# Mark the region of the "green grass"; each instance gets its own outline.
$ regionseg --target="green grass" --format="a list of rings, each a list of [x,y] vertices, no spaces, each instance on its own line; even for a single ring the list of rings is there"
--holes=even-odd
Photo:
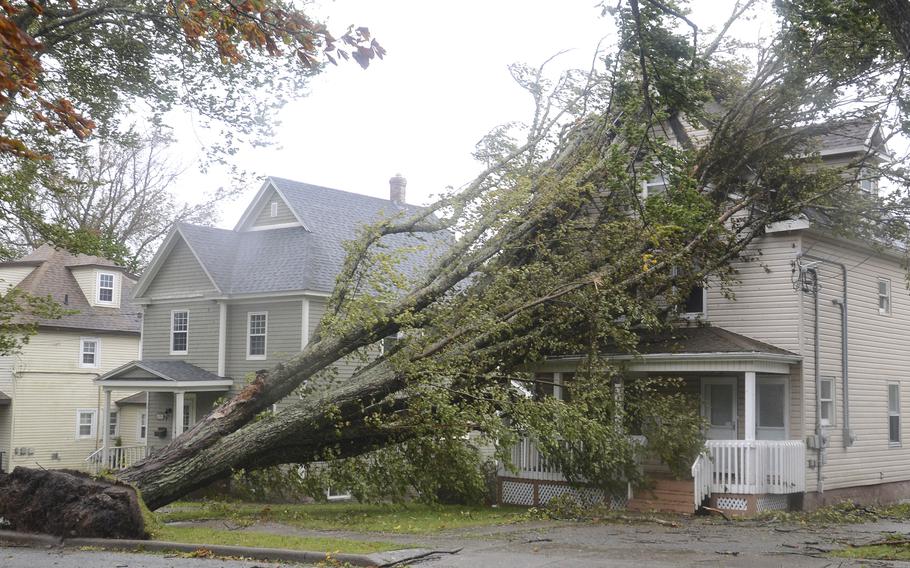
[[[304,504],[287,505],[281,504],[268,505],[248,503],[199,502],[180,502],[172,505],[174,510],[159,513],[159,518],[165,522],[219,519],[242,525],[260,521],[272,521],[307,529],[397,533],[408,534],[426,534],[446,529],[508,524],[527,519],[527,509],[518,507],[502,507],[460,506],[411,504],[403,505],[373,505],[353,503]]]
[[[299,550],[333,553],[339,552],[346,553],[362,554],[406,548],[406,545],[380,541],[376,542],[324,537],[308,537],[281,535],[257,531],[233,531],[212,529],[200,527],[184,527],[164,526],[155,535],[156,540],[207,545],[228,545]]]
[[[875,521],[881,519],[903,521],[910,520],[910,504],[898,504],[883,506],[859,506],[849,501],[845,501],[837,504],[821,508],[808,512],[795,512],[773,511],[763,513],[751,519],[770,520],[807,525],[824,525],[855,524]]]
[[[835,551],[830,554],[833,556],[843,558],[878,560],[897,560],[910,561],[910,546],[906,545],[895,545],[879,544],[881,545],[860,546],[847,548]]]

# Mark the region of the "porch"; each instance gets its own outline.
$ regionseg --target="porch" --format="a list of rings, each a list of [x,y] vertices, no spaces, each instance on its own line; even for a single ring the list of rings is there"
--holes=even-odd
[[[127,467],[143,459],[187,430],[211,409],[215,400],[234,386],[231,379],[220,377],[193,365],[180,361],[143,360],[131,362],[96,379],[104,394],[101,424],[102,440],[101,447],[86,458],[87,468],[96,472],[105,469],[115,470]],[[113,391],[131,390],[147,392],[144,431],[145,444],[121,446],[112,444],[110,422]]]
[[[691,466],[691,477],[683,480],[673,479],[667,467],[656,459],[644,458],[640,466],[656,484],[649,490],[608,497],[612,505],[644,510],[666,510],[692,513],[705,504],[737,512],[751,512],[771,508],[788,508],[790,495],[806,491],[806,448],[802,438],[803,426],[800,422],[801,386],[800,357],[784,350],[717,328],[692,328],[677,331],[672,338],[644,343],[642,356],[613,355],[612,359],[624,365],[623,383],[643,377],[674,377],[682,379],[680,390],[698,402],[701,413],[707,424],[705,449]],[[517,474],[500,467],[500,494],[504,503],[536,505],[545,503],[555,495],[573,491],[583,498],[598,497],[583,487],[570,488],[564,477],[541,456],[531,440],[523,440],[512,451],[512,462],[517,468]],[[545,395],[564,397],[569,391],[578,360],[563,358],[541,364],[541,373],[549,375],[554,389]]]

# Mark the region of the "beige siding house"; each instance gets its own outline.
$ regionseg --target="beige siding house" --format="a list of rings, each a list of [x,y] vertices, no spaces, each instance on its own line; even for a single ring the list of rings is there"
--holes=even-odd
[[[158,450],[209,412],[218,400],[240,391],[255,374],[299,353],[315,332],[345,256],[343,242],[355,238],[357,229],[362,225],[416,210],[404,203],[403,178],[393,178],[397,183],[396,201],[387,200],[276,178],[268,178],[233,230],[179,224],[174,227],[134,289],[134,298],[143,314],[141,355],[102,376],[97,382],[104,390],[102,405],[115,403],[117,397],[108,393],[138,388],[147,398],[147,405],[131,404],[146,413],[148,451]],[[125,466],[134,456],[124,456],[108,443],[109,463]],[[338,375],[343,378],[355,372],[357,361],[338,363]]]
[[[910,499],[910,431],[903,421],[910,405],[910,296],[907,291],[905,252],[848,241],[829,234],[823,214],[809,210],[801,217],[769,226],[746,257],[758,259],[735,264],[738,280],[732,300],[709,282],[685,304],[694,307],[671,334],[644,340],[637,359],[615,353],[614,360],[624,365],[626,381],[645,375],[670,375],[684,378],[686,392],[697,398],[708,427],[706,452],[693,463],[690,480],[664,480],[662,464],[644,463],[656,478],[656,489],[620,497],[619,502],[634,508],[692,512],[705,503],[734,512],[801,507],[811,508],[847,498],[870,502]],[[549,471],[529,440],[512,451],[520,473],[502,470],[501,495],[504,502],[534,504],[565,492],[565,480],[558,471]],[[824,160],[837,165],[882,147],[878,131],[870,124],[854,123],[837,135],[824,138],[820,153]],[[566,356],[544,362],[542,372],[550,373],[557,385],[571,379],[578,363]],[[860,184],[856,191],[876,191],[875,182]]]
[[[138,416],[129,415],[116,405],[109,410],[113,414],[107,421],[102,418],[101,392],[94,380],[102,374],[135,358],[139,350],[140,311],[129,299],[133,277],[106,259],[73,254],[43,246],[17,262],[0,263],[0,279],[8,285],[4,292],[14,287],[35,295],[49,295],[65,308],[76,312],[60,319],[41,322],[38,333],[17,353],[0,358],[0,460],[4,472],[18,466],[52,468],[95,469],[90,456],[100,448],[103,436],[100,425],[109,423],[111,443],[139,445],[133,433],[138,433]],[[136,391],[113,392],[114,400],[127,397]]]

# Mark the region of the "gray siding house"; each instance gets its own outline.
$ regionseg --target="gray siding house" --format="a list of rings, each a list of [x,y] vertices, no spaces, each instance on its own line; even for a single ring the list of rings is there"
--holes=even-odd
[[[240,391],[257,370],[269,368],[297,354],[307,344],[323,314],[346,254],[342,243],[354,239],[359,226],[417,210],[404,203],[405,179],[397,175],[390,180],[392,199],[388,200],[271,177],[267,179],[233,230],[181,224],[175,226],[134,288],[134,302],[143,308],[141,357],[98,378],[109,406],[111,391],[127,389],[148,392],[148,452],[161,448],[212,409],[217,400]],[[123,466],[129,460],[110,447],[108,461],[113,466]],[[338,363],[339,376],[350,376],[357,363]]]

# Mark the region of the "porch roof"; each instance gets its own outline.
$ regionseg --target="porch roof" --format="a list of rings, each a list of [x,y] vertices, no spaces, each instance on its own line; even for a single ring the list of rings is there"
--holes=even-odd
[[[140,392],[135,394],[121,399],[116,401],[115,404],[118,406],[134,404],[141,405],[145,405],[147,401],[147,392]]]
[[[233,384],[232,379],[219,376],[206,370],[183,361],[163,360],[141,360],[130,362],[107,373],[94,380],[105,390],[132,388],[138,388],[149,391],[227,391]]]
[[[605,352],[603,356],[613,361],[627,361],[626,368],[634,372],[756,372],[788,374],[790,365],[801,362],[802,356],[786,350],[718,327],[704,327],[678,328],[664,333],[641,337],[637,354],[618,352]],[[572,367],[582,356],[569,356],[548,359],[544,365],[544,369],[553,370]]]
[[[0,406],[6,406],[10,405],[11,401],[11,398],[7,395],[4,392],[0,391]]]

